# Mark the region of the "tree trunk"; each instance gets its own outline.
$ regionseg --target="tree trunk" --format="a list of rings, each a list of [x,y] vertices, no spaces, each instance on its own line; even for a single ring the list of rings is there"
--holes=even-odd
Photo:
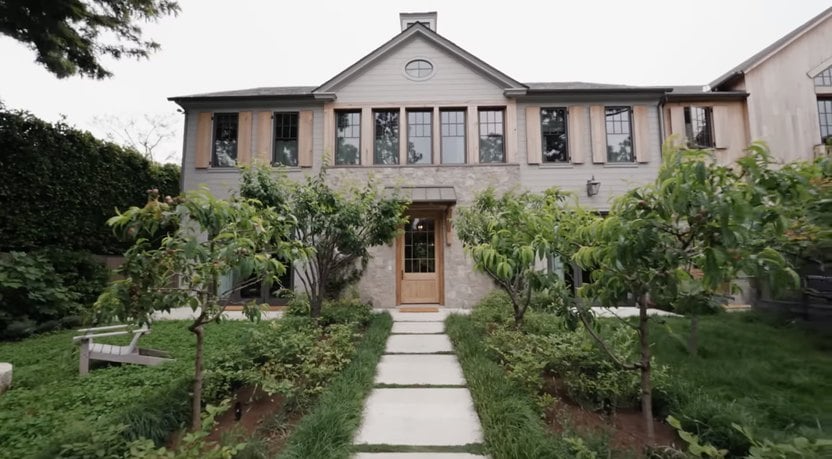
[[[203,362],[204,340],[204,332],[203,325],[199,325],[191,330],[196,336],[195,374],[193,387],[192,410],[192,414],[191,431],[197,432],[201,427],[201,410],[203,378]]]
[[[690,330],[688,338],[688,350],[690,355],[694,356],[698,355],[698,315],[692,315],[691,318]]]
[[[640,368],[641,376],[641,407],[646,429],[648,446],[652,446],[655,442],[655,436],[652,409],[651,363],[651,355],[649,339],[649,322],[644,297],[639,302],[639,325],[641,360]]]

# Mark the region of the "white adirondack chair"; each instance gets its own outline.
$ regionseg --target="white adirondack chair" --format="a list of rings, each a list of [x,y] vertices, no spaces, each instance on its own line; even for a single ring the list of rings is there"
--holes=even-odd
[[[110,326],[82,329],[78,330],[82,335],[73,337],[73,342],[80,343],[80,362],[79,369],[82,376],[88,374],[91,360],[95,360],[128,363],[154,366],[172,360],[169,354],[158,350],[139,348],[138,343],[140,337],[151,332],[146,325],[138,329],[129,331],[127,325],[116,325]],[[127,335],[132,333],[133,337],[129,345],[123,346],[95,343],[93,338],[101,338],[111,336]]]

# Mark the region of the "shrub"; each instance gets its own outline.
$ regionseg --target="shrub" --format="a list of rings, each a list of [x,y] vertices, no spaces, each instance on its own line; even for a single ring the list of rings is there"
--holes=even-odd
[[[28,254],[20,252],[12,252],[6,257],[0,258],[0,339],[19,339],[37,332],[58,328],[63,324],[69,322],[81,312],[81,305],[77,302],[79,295],[66,288],[61,277],[55,270],[45,256],[38,254]]]
[[[64,286],[78,295],[77,301],[84,306],[89,306],[93,304],[106,286],[109,279],[109,272],[102,262],[95,260],[88,252],[73,251],[55,248],[39,249],[36,253],[41,254],[50,262],[54,270],[61,278]]]
[[[352,324],[360,326],[366,326],[370,321],[372,314],[372,308],[367,304],[363,303],[357,299],[343,299],[325,302],[320,319],[321,324],[325,326],[335,324]]]

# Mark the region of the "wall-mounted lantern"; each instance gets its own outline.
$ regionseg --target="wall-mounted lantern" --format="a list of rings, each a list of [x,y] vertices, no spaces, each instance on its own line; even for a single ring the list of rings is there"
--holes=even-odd
[[[598,181],[596,181],[594,175],[593,175],[591,179],[587,181],[586,190],[587,188],[587,196],[591,197],[599,193],[601,183]]]

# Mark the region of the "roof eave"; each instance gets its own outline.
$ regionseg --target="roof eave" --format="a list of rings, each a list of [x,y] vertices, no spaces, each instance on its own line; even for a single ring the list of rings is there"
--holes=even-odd
[[[741,101],[746,99],[750,95],[746,92],[742,91],[727,91],[723,92],[684,93],[676,93],[666,94],[664,97],[664,102],[704,102],[718,100],[734,100]]]
[[[658,87],[654,88],[599,88],[545,89],[529,89],[526,95],[530,96],[539,95],[552,95],[575,94],[585,94],[589,95],[606,94],[654,94],[661,95],[672,92],[674,88],[668,87]]]
[[[198,95],[192,96],[180,96],[168,97],[167,100],[178,104],[184,108],[183,103],[200,102],[223,102],[246,101],[300,101],[315,101],[319,99],[315,95],[311,94],[275,95],[256,95],[234,96],[202,96]]]

